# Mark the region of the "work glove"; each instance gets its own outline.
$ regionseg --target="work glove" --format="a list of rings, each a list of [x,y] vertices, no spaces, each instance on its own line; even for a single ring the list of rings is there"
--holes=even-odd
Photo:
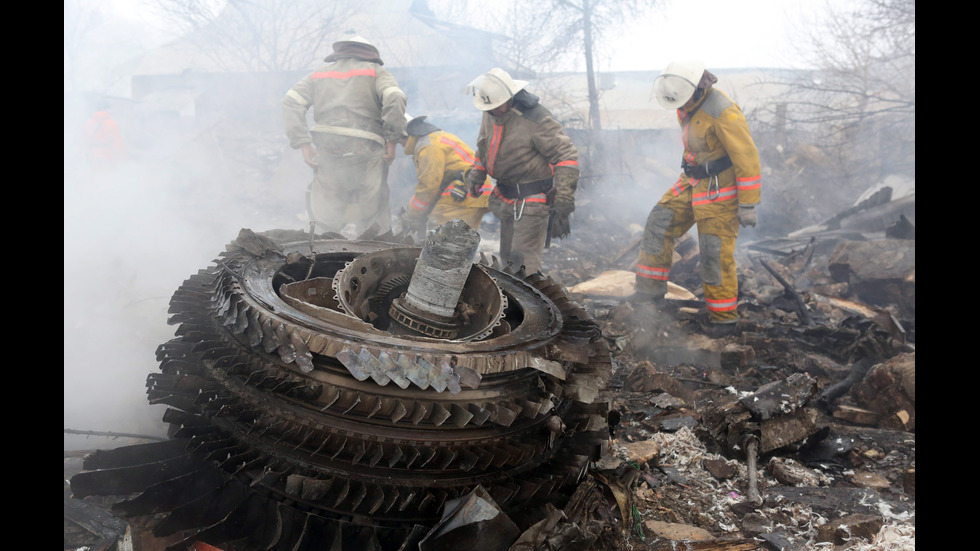
[[[744,206],[740,205],[738,208],[737,215],[739,223],[742,227],[750,226],[755,227],[757,223],[757,217],[754,206]]]
[[[467,197],[468,192],[467,187],[465,183],[459,180],[454,180],[449,186],[449,190],[450,194],[454,201],[460,202],[464,201]]]
[[[469,194],[475,197],[481,196],[483,186],[486,181],[486,176],[483,172],[471,168],[466,171],[464,175],[464,180],[469,188]]]
[[[702,164],[701,168],[698,165],[690,164],[685,158],[682,162],[681,167],[686,176],[691,178],[702,179],[707,177],[707,171]]]
[[[570,225],[570,214],[561,214],[556,211],[551,214],[549,221],[549,233],[552,238],[560,239],[568,236],[571,230]]]
[[[558,192],[555,196],[551,206],[551,214],[549,220],[549,232],[552,238],[563,238],[569,235],[571,230],[570,225],[570,216],[575,209],[574,199],[574,195],[570,193],[562,193]]]
[[[551,210],[553,213],[562,215],[568,217],[575,209],[574,195],[567,193],[557,193],[551,206]]]
[[[403,208],[400,218],[403,233],[417,237],[421,237],[425,235],[427,227],[427,217],[424,212],[414,208],[413,207]]]

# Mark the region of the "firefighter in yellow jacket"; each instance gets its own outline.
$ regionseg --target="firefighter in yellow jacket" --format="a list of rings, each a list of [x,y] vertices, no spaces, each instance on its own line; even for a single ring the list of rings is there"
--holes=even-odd
[[[672,62],[654,82],[654,94],[662,107],[677,110],[684,148],[682,163],[683,172],[649,214],[641,243],[636,273],[636,300],[661,301],[666,293],[675,241],[696,224],[699,238],[701,275],[709,324],[707,333],[719,336],[731,333],[738,318],[737,309],[738,289],[734,249],[739,226],[755,226],[757,221],[754,207],[760,202],[761,182],[760,158],[743,113],[727,95],[712,87],[718,80],[700,61]]]
[[[405,136],[405,107],[408,100],[393,75],[384,68],[377,47],[362,37],[352,36],[333,43],[333,52],[324,59],[325,63],[299,81],[286,93],[281,105],[284,126],[291,147],[301,150],[304,160],[315,172],[307,193],[307,205],[310,216],[322,231],[340,232],[348,224],[352,224],[358,234],[375,225],[381,233],[391,230],[391,218],[389,204],[388,169],[395,156],[397,143]],[[308,127],[307,113],[312,106],[314,126]]]
[[[472,228],[478,230],[483,216],[488,210],[488,203],[491,181],[485,176],[480,195],[469,196],[464,174],[474,166],[476,159],[473,149],[455,135],[444,131],[427,121],[424,115],[410,119],[407,125],[407,137],[401,141],[405,154],[412,156],[416,169],[417,181],[413,195],[401,218],[403,231],[424,237],[426,230],[434,228],[454,219],[461,219]]]

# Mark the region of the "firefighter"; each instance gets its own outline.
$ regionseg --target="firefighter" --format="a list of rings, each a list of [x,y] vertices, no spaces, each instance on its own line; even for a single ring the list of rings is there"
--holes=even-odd
[[[401,141],[405,154],[412,156],[416,169],[417,181],[413,195],[401,218],[403,230],[418,236],[423,236],[427,229],[432,229],[454,219],[461,219],[472,228],[478,231],[483,216],[488,210],[488,200],[492,182],[485,176],[480,195],[470,197],[465,181],[465,172],[471,169],[475,162],[475,155],[472,149],[458,137],[442,130],[426,120],[424,115],[410,119],[407,125],[407,137]]]
[[[487,174],[496,181],[489,199],[489,209],[500,221],[500,255],[502,260],[517,267],[523,266],[528,273],[540,272],[544,248],[552,238],[562,238],[570,234],[570,216],[575,208],[574,198],[579,176],[578,151],[550,111],[539,103],[539,98],[525,90],[528,82],[514,79],[500,68],[494,68],[470,82],[468,88],[473,94],[474,106],[483,113],[477,144],[477,159],[473,169],[466,174],[470,195],[481,194]]]
[[[92,169],[96,171],[110,170],[119,162],[125,159],[126,153],[119,126],[107,110],[105,105],[101,105],[85,123],[83,134],[83,140],[86,155]]]
[[[303,78],[288,91],[282,101],[282,114],[286,133],[292,148],[301,150],[304,160],[315,172],[307,192],[307,204],[310,217],[323,230],[339,232],[351,223],[359,234],[375,224],[381,233],[391,230],[389,202],[388,169],[395,156],[396,146],[405,136],[405,109],[407,98],[394,77],[385,69],[377,47],[362,37],[354,36],[333,43],[333,52],[324,59],[325,63]],[[309,128],[306,116],[312,106],[314,126]]]
[[[634,300],[657,303],[665,298],[675,241],[696,224],[699,238],[701,275],[708,319],[706,333],[717,337],[732,333],[738,318],[737,307],[738,289],[734,249],[740,226],[755,226],[757,222],[755,207],[760,201],[761,179],[759,154],[742,111],[727,95],[712,87],[718,80],[699,60],[671,62],[654,83],[653,93],[661,107],[677,110],[684,148],[679,178],[652,209],[646,222],[638,259]]]

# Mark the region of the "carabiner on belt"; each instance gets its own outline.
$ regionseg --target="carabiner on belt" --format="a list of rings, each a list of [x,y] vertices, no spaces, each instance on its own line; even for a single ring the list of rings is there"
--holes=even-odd
[[[519,220],[522,216],[526,200],[523,197],[518,200],[515,200],[514,205],[514,217],[515,221]],[[518,210],[518,201],[520,203],[520,207]]]
[[[712,201],[718,197],[720,193],[718,175],[714,175],[709,177],[709,182],[707,192],[707,200]]]

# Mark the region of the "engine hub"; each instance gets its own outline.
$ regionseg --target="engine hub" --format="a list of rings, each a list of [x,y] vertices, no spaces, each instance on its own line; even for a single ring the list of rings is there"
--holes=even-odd
[[[149,403],[169,405],[163,420],[170,424],[170,441],[99,451],[85,458],[84,471],[71,478],[73,494],[121,496],[112,511],[160,537],[180,536],[174,550],[198,540],[231,551],[259,549],[395,550],[418,541],[438,519],[443,505],[481,487],[524,528],[539,519],[545,504],[562,505],[606,443],[608,405],[600,393],[608,381],[612,361],[594,320],[550,277],[502,268],[496,261],[463,262],[473,244],[435,243],[438,255],[391,235],[347,240],[334,235],[312,236],[296,231],[242,232],[213,265],[188,278],[172,296],[170,324],[177,325],[175,338],[158,347],[159,371],[146,377]],[[389,314],[408,309],[427,324],[443,323],[454,333],[433,335]],[[412,289],[420,264],[446,289]]]

